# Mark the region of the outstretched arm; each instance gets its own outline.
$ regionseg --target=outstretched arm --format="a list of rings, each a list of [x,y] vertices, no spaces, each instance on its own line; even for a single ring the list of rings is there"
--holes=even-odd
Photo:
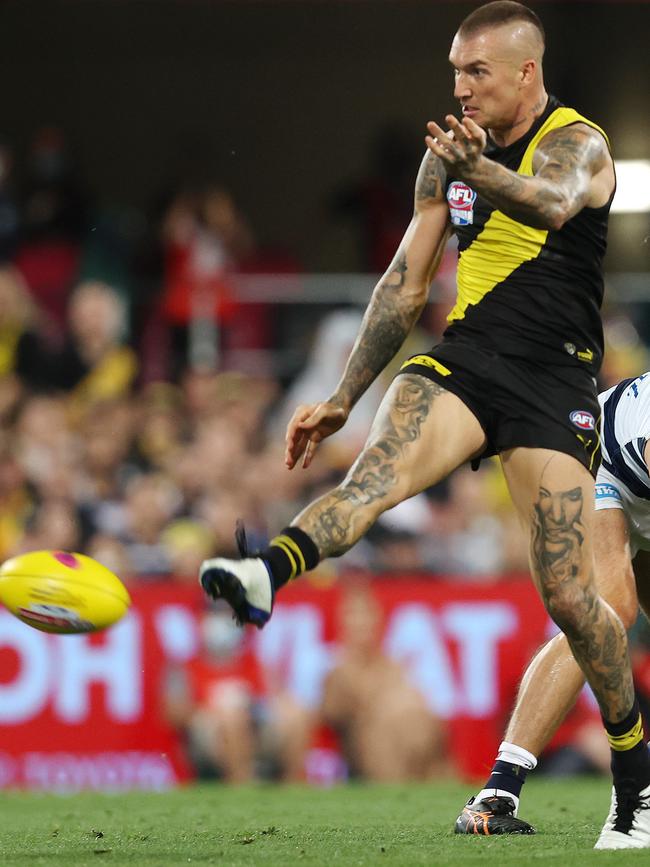
[[[585,124],[577,123],[551,131],[544,136],[535,151],[532,177],[521,175],[504,167],[483,155],[487,135],[471,118],[465,118],[462,123],[452,116],[447,116],[453,140],[435,123],[427,124],[431,135],[426,139],[429,149],[440,157],[451,173],[465,181],[507,216],[532,227],[553,230],[559,229],[585,206],[595,206],[594,197],[601,192],[594,183],[594,179],[611,165],[611,157],[603,137],[595,130]],[[613,169],[609,182],[609,194],[613,188]],[[604,199],[609,196],[606,189]]]
[[[309,464],[315,445],[343,425],[354,405],[398,351],[420,315],[427,299],[430,284],[443,252],[449,225],[445,191],[446,172],[441,161],[431,153],[426,153],[416,180],[414,215],[391,264],[374,289],[359,332],[342,377],[334,393],[324,403],[298,407],[288,426],[286,440],[286,463],[291,469],[304,453],[303,467]]]

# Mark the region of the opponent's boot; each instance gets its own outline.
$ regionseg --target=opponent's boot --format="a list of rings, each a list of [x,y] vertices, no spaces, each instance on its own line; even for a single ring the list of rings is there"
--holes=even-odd
[[[455,833],[491,836],[501,834],[535,834],[535,830],[530,824],[516,817],[516,811],[515,802],[509,797],[496,795],[484,798],[480,801],[475,801],[474,796],[470,799],[455,823]]]
[[[594,849],[629,849],[650,848],[650,785],[639,792],[636,783],[631,780],[622,780],[616,782],[612,790],[612,796],[609,814]]]
[[[270,619],[274,600],[274,586],[269,567],[264,559],[249,553],[243,524],[237,523],[236,538],[239,551],[243,559],[239,561],[223,558],[214,558],[203,561],[199,573],[199,582],[207,595],[216,600],[222,598],[230,605],[239,624],[250,623],[261,629]]]

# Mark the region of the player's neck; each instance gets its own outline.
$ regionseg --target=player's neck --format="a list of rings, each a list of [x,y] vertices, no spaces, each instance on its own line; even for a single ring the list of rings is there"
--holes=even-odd
[[[488,130],[490,137],[498,147],[506,147],[518,140],[527,133],[546,108],[549,96],[543,88],[534,99],[520,106],[515,119],[508,127]]]

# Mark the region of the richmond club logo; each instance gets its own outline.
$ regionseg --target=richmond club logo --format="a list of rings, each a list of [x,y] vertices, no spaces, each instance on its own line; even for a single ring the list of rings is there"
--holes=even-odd
[[[571,412],[569,417],[572,424],[582,430],[595,430],[595,420],[593,415],[587,411],[575,410]]]
[[[451,219],[453,225],[472,225],[474,213],[473,207],[477,194],[471,188],[461,181],[454,181],[450,185],[447,191],[447,198],[449,206]]]

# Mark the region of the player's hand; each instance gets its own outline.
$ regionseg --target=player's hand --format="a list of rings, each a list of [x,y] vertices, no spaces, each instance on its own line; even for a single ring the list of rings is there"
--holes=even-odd
[[[427,124],[430,135],[426,136],[425,141],[430,151],[439,157],[452,175],[462,178],[466,178],[470,176],[477,166],[487,142],[487,136],[485,131],[469,117],[465,117],[461,122],[452,115],[446,115],[445,120],[449,125],[449,131],[445,132],[434,121]]]
[[[292,469],[303,456],[302,465],[305,469],[310,465],[316,448],[323,439],[339,430],[347,422],[348,412],[339,405],[329,402],[299,406],[294,413],[287,427],[286,438],[285,462],[288,469]]]

